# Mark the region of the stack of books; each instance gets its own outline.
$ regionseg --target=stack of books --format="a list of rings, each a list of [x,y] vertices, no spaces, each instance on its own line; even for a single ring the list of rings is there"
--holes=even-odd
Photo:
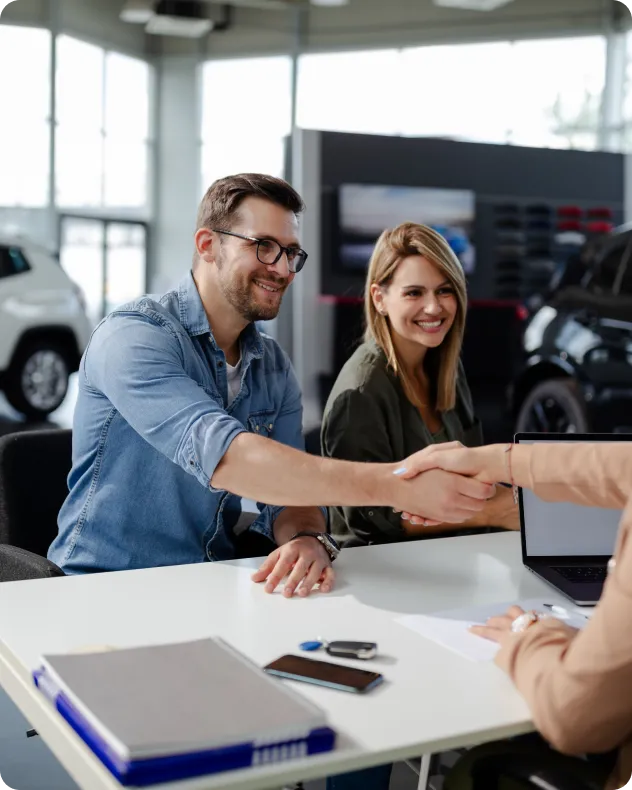
[[[122,649],[113,651],[44,656],[33,677],[37,686],[121,784],[142,786],[292,759],[334,749],[335,733],[327,724],[325,713],[292,689],[270,677],[231,646],[216,637],[191,642]]]

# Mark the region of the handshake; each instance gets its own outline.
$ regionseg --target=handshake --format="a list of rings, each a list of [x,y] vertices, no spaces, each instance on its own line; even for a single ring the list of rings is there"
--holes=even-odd
[[[430,527],[445,523],[455,524],[470,522],[490,508],[490,503],[496,496],[496,482],[514,483],[512,468],[512,446],[496,445],[474,448],[465,447],[459,442],[450,442],[431,446],[411,456],[392,472],[397,481],[391,489],[391,504],[396,512],[402,512],[402,519],[414,525]],[[517,511],[514,506],[511,511],[510,524],[497,524],[517,529]],[[507,491],[497,498],[503,501],[504,510],[510,507],[511,493]]]

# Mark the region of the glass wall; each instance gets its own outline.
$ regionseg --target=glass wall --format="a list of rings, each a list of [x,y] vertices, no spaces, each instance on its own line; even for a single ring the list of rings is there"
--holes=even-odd
[[[148,169],[150,141],[151,68],[148,63],[63,34],[57,37],[55,75],[52,71],[52,36],[49,30],[0,24],[0,106],[3,112],[0,127],[0,232],[34,239],[52,250],[56,247],[58,215],[69,211],[76,216],[62,221],[60,243],[62,265],[84,291],[91,319],[98,320],[106,309],[140,295],[145,290],[146,225],[123,223],[127,219],[147,220],[150,210]],[[51,105],[53,86],[55,98],[55,137],[52,133]],[[54,160],[54,189],[51,194],[51,165]],[[103,220],[81,214],[107,217]]]
[[[291,127],[291,62],[289,56],[211,61],[204,64],[202,80],[202,193],[218,177],[237,172],[264,172],[279,176],[284,172],[284,138],[289,134]]]
[[[149,106],[150,102],[150,67],[145,61],[109,51],[65,35],[57,38],[57,65],[55,77],[56,122],[55,181],[55,203],[61,207],[83,208],[146,209],[148,202],[148,148],[150,144]],[[0,106],[4,109],[0,130],[0,207],[45,208],[49,205],[51,136],[51,33],[45,29],[0,25]]]
[[[144,61],[118,54],[67,36],[60,36],[58,40],[56,84],[57,88],[56,203],[63,208],[145,208],[148,202],[148,168],[150,68]]]
[[[146,291],[146,227],[140,223],[108,221],[99,219],[64,216],[61,223],[60,261],[63,268],[83,292],[89,317],[94,325],[105,315],[117,306],[133,300]]]
[[[620,132],[622,139],[621,145],[624,150],[628,152],[632,152],[632,31],[625,37],[625,46],[626,52],[625,61],[624,94],[624,99],[622,115],[623,121],[623,128]]]
[[[433,136],[501,144],[508,143],[537,147],[595,149],[599,141],[600,113],[606,73],[606,37],[588,37],[329,53],[307,54],[299,58],[297,101],[297,123],[298,127],[347,132],[412,136]],[[257,170],[278,175],[283,171],[283,139],[291,129],[291,64],[289,56],[208,61],[203,68],[202,115],[202,189],[219,176],[240,171]]]
[[[297,117],[299,126],[339,131],[420,136],[437,136],[494,143],[510,143],[539,147],[594,149],[597,145],[601,102],[605,81],[606,44],[604,37],[592,37],[425,47],[382,51],[304,55],[300,58]]]
[[[42,208],[48,206],[50,169],[50,77],[51,36],[48,30],[0,25],[0,106],[3,112],[0,127],[0,206],[10,207]]]
[[[330,53],[301,56],[299,63],[299,79],[297,103],[297,126],[305,128],[361,133],[400,134],[404,94],[401,82],[401,53],[396,50],[378,50],[366,52]]]

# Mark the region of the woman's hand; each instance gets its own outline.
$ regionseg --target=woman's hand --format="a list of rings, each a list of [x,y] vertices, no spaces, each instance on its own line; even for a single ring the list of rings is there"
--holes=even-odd
[[[526,612],[520,607],[516,605],[510,607],[504,615],[495,616],[488,619],[485,625],[475,625],[468,630],[473,634],[502,645],[505,641],[513,635],[511,628],[514,620]]]
[[[495,483],[503,481],[507,471],[503,463],[503,456],[506,446],[500,445],[492,445],[474,448],[465,447],[459,441],[451,442],[432,445],[406,459],[395,473],[404,479],[411,479],[430,469],[437,468],[469,477],[474,477],[489,483]]]

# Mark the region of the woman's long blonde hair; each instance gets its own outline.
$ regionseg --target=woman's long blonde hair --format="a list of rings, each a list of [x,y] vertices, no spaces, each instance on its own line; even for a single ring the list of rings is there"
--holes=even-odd
[[[419,407],[421,403],[412,376],[402,366],[392,339],[390,325],[387,317],[377,311],[371,292],[371,286],[375,284],[387,289],[401,260],[409,256],[422,256],[436,266],[447,278],[454,289],[457,302],[457,312],[452,326],[442,344],[436,349],[430,350],[425,362],[427,370],[434,374],[435,397],[435,408],[439,411],[446,411],[454,408],[456,400],[456,379],[464,332],[467,304],[465,277],[460,262],[443,236],[426,226],[408,222],[383,232],[377,242],[370,261],[365,289],[365,319],[366,323],[365,340],[374,340],[386,356],[389,366],[401,381],[405,394],[412,403]]]

